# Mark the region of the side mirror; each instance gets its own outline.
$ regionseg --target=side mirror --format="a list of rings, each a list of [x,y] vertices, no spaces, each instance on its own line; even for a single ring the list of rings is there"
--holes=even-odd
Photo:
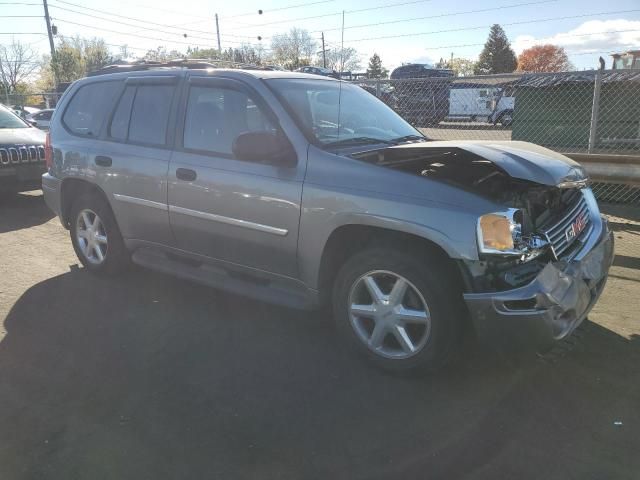
[[[233,142],[232,150],[235,158],[242,160],[258,162],[265,162],[288,167],[294,167],[297,163],[296,153],[288,142],[280,136],[270,132],[265,131],[243,132]]]

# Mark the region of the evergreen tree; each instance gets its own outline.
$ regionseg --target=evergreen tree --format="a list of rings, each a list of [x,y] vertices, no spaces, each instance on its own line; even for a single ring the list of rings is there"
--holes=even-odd
[[[372,57],[370,58],[368,67],[367,72],[367,77],[373,79],[386,78],[388,74],[387,68],[386,70],[382,65],[381,59],[377,53],[374,53]]]
[[[509,73],[513,72],[517,66],[517,59],[515,54],[511,47],[506,35],[504,31],[500,25],[494,24],[491,28],[487,41],[480,55],[479,60],[474,72],[477,74],[486,74]]]

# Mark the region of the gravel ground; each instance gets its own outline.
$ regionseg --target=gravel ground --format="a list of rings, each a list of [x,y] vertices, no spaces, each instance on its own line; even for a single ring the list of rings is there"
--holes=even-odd
[[[328,318],[266,305],[139,269],[117,278],[99,279],[79,268],[66,232],[44,206],[39,192],[0,199],[0,479],[142,479],[181,478],[280,479],[394,479],[637,479],[640,468],[640,330],[637,314],[640,303],[640,213],[637,209],[606,207],[616,233],[617,255],[605,293],[589,319],[572,338],[543,359],[516,365],[469,342],[459,362],[436,376],[418,379],[394,378],[370,368],[343,350]]]

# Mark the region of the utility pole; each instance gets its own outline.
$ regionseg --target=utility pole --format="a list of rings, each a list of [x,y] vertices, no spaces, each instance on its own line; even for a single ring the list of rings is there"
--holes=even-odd
[[[48,8],[47,0],[43,0],[43,4],[46,24],[49,43],[51,56],[51,60],[54,79],[55,84],[57,89],[57,79],[56,68],[54,67],[55,57],[55,47],[53,37],[53,33],[52,31],[50,18]]]
[[[322,45],[323,64],[323,68],[326,68],[326,53],[325,44],[324,33],[323,31],[321,35]]]
[[[215,16],[216,30],[217,37],[218,51],[220,55],[221,53],[221,44],[220,37],[219,24],[218,15],[216,12]]]
[[[339,75],[341,79],[342,77],[342,72],[344,69],[344,30],[345,16],[345,12],[343,9],[342,14],[342,19],[341,40],[341,48],[340,71]]]

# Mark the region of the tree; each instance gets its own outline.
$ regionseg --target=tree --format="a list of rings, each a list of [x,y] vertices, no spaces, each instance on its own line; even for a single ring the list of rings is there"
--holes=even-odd
[[[114,58],[109,51],[103,39],[96,38],[90,39],[85,39],[78,37],[72,38],[61,38],[57,46],[55,54],[51,63],[57,82],[71,82],[83,77],[88,73],[99,69],[114,62]]]
[[[28,46],[17,41],[13,40],[8,46],[0,46],[0,80],[6,93],[13,93],[19,85],[29,79],[41,66],[37,53]]]
[[[369,60],[367,72],[367,77],[372,79],[387,78],[388,74],[388,70],[383,67],[381,60],[378,54],[374,53],[372,57]]]
[[[517,61],[516,56],[511,47],[505,32],[500,25],[494,24],[490,30],[489,36],[480,55],[478,62],[474,70],[475,74],[486,74],[509,73],[513,72],[517,66]]]
[[[348,47],[343,49],[339,48],[328,50],[326,52],[326,68],[340,72],[358,70],[361,64],[357,50],[351,47]],[[323,63],[323,59],[321,54],[317,59],[316,64],[321,66]]]
[[[453,70],[456,76],[469,76],[473,75],[477,65],[477,62],[464,58],[452,58],[446,62],[442,57],[439,62],[436,63],[435,67],[449,69]]]
[[[573,66],[569,60],[564,48],[549,44],[537,45],[524,50],[518,57],[518,71],[535,72],[560,72],[572,70]]]
[[[454,58],[448,64],[450,69],[453,70],[456,76],[469,76],[473,75],[477,64],[475,61],[464,58]]]
[[[142,59],[146,61],[165,62],[172,60],[183,58],[186,57],[184,53],[174,50],[169,51],[163,46],[159,46],[155,49],[149,49]]]
[[[291,70],[298,68],[304,64],[309,64],[316,47],[316,43],[309,34],[310,33],[306,30],[293,27],[289,32],[282,34],[277,34],[272,37],[271,47],[273,60],[278,63]]]

